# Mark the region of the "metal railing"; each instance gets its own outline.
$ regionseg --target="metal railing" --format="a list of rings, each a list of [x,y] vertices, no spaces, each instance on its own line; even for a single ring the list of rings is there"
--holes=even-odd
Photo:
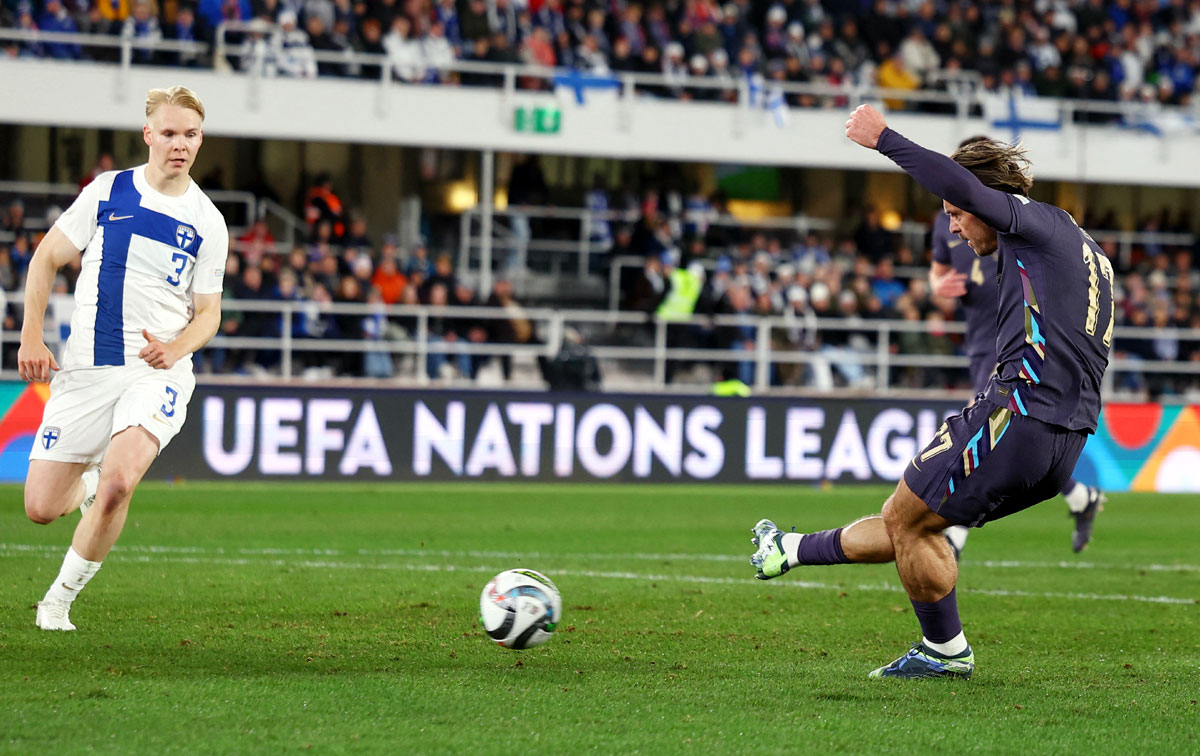
[[[307,224],[293,213],[270,199],[256,197],[253,193],[233,190],[205,190],[205,194],[222,210],[231,234],[235,237],[246,230],[259,218],[267,220],[273,231],[279,233],[278,242],[290,246],[298,239],[304,239],[308,232]],[[79,187],[75,184],[20,181],[0,181],[0,207],[7,207],[7,199],[17,197],[27,200],[32,197],[46,200],[41,204],[48,205],[54,204],[64,211],[79,194]],[[44,230],[50,227],[44,216],[29,216],[26,223],[27,227]],[[0,242],[11,241],[11,235],[0,230]]]
[[[606,364],[604,390],[707,390],[708,383],[668,382],[668,363],[693,362],[752,365],[754,387],[758,392],[825,390],[820,374],[857,372],[864,380],[850,386],[873,395],[900,392],[891,375],[896,369],[966,371],[968,358],[955,355],[893,353],[893,338],[908,333],[930,333],[929,325],[920,321],[820,318],[808,323],[780,316],[722,315],[668,321],[630,312],[528,308],[515,314],[503,308],[475,307],[395,306],[336,303],[224,300],[224,315],[257,313],[278,316],[278,336],[217,336],[198,355],[202,362],[221,350],[248,350],[270,355],[271,375],[286,379],[299,377],[297,354],[315,355],[319,363],[328,363],[331,356],[370,353],[409,358],[389,371],[391,380],[412,386],[431,383],[429,356],[506,357],[530,366],[539,358],[554,359],[562,348],[569,329],[590,335],[589,354]],[[1192,378],[1191,391],[1200,391],[1200,362],[1140,359],[1115,353],[1102,385],[1105,397],[1124,396],[1148,378]],[[467,319],[477,326],[518,317],[531,322],[542,343],[447,342],[438,338],[435,319]],[[296,333],[296,325],[303,319],[341,317],[381,318],[402,325],[402,337],[381,339],[305,338]],[[752,348],[710,348],[674,346],[675,337],[689,329],[742,328],[753,334]],[[787,332],[800,328],[818,337],[840,333],[859,337],[860,344],[832,349],[778,348]],[[1200,330],[1116,327],[1114,336],[1118,345],[1133,340],[1167,339],[1200,341]],[[773,379],[778,367],[790,365],[808,365],[810,374],[799,382],[780,386]],[[0,331],[0,350],[11,364],[20,331]],[[61,349],[53,316],[47,317],[47,345]],[[938,334],[963,334],[964,323],[951,322],[940,325]],[[945,393],[945,376],[930,390]],[[0,378],[16,379],[16,371],[2,370]],[[528,387],[542,386],[540,377],[525,380]],[[20,292],[9,295],[11,301],[20,301]]]
[[[586,76],[610,77],[616,97],[626,104],[641,95],[673,97],[678,91],[713,92],[718,103],[724,93],[745,115],[770,92],[777,91],[790,98],[809,98],[815,107],[851,108],[861,103],[887,99],[924,112],[938,112],[963,119],[982,110],[987,93],[981,90],[979,77],[938,72],[932,79],[946,90],[884,88],[848,82],[841,84],[752,81],[731,71],[727,75],[698,77],[686,75],[677,76],[624,72],[582,73]],[[260,21],[223,23],[217,28],[211,56],[207,43],[143,38],[127,34],[101,35],[0,28],[0,39],[24,45],[65,44],[116,50],[120,69],[116,83],[116,97],[125,98],[124,75],[134,63],[134,51],[185,54],[224,70],[235,70],[232,60],[246,63],[241,68],[254,80],[270,74],[267,40],[280,33],[280,26]],[[587,86],[586,82],[561,78],[581,73],[534,65],[482,63],[458,60],[445,65],[423,64],[421,80],[432,77],[454,83],[498,87],[510,95],[534,81],[541,90],[556,80],[570,88]],[[1194,116],[1200,104],[1189,108],[1159,105],[1155,103],[1055,99],[1060,124],[1118,122],[1138,127],[1162,115]],[[340,67],[340,75],[360,76],[363,70],[377,71],[383,89],[394,79],[395,69],[388,56],[347,51],[311,51],[315,63]],[[256,108],[255,87],[251,87],[248,106]],[[376,106],[382,111],[388,107],[382,92]],[[627,111],[621,120],[627,127],[632,114]],[[743,127],[746,116],[739,115]]]
[[[577,278],[585,279],[593,269],[589,264],[591,255],[606,253],[611,246],[592,237],[599,223],[635,223],[641,219],[641,212],[634,210],[595,211],[590,209],[548,206],[510,206],[503,210],[494,210],[494,217],[509,220],[509,227],[494,227],[491,249],[500,252],[504,259],[484,258],[475,254],[483,250],[482,237],[475,229],[482,212],[477,208],[466,210],[460,215],[459,246],[457,269],[461,271],[477,271],[489,265],[519,272],[518,276],[527,275],[531,268],[530,257],[538,257],[532,264],[534,271],[546,266],[548,273],[558,276],[569,266],[574,268]],[[666,214],[661,217],[682,223],[754,231],[788,231],[803,237],[811,231],[830,232],[837,226],[834,220],[798,214],[789,216],[746,219],[726,214],[687,209],[676,217]],[[568,221],[576,227],[576,236],[557,239],[536,239],[513,231],[516,218],[526,228],[529,220]],[[922,249],[928,228],[926,224],[906,220],[896,229],[906,245],[914,249]],[[610,281],[616,281],[619,274],[610,271]]]

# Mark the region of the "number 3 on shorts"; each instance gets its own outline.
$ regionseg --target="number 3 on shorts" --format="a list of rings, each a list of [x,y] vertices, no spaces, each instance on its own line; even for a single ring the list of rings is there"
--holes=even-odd
[[[175,412],[175,406],[178,396],[178,390],[166,385],[165,390],[170,402],[164,402],[160,409],[160,413],[165,417],[172,417]]]

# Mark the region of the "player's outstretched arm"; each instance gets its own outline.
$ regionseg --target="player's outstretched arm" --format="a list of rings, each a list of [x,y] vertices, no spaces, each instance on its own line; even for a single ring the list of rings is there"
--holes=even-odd
[[[853,111],[846,123],[846,136],[864,147],[877,150],[895,162],[931,193],[973,214],[998,231],[1009,231],[1012,227],[1012,209],[1006,193],[985,186],[968,170],[945,155],[923,148],[887,127],[884,116],[869,105],[861,105]]]
[[[181,358],[196,351],[208,343],[218,330],[221,320],[221,293],[214,294],[196,294],[193,298],[194,311],[192,320],[176,338],[169,342],[162,342],[144,329],[143,335],[148,344],[139,352],[139,357],[156,369],[170,369]]]
[[[19,372],[24,381],[49,382],[53,371],[60,369],[44,341],[43,330],[45,312],[54,278],[58,269],[78,255],[80,251],[57,226],[53,226],[38,246],[30,262],[26,280],[23,319],[18,359]]]

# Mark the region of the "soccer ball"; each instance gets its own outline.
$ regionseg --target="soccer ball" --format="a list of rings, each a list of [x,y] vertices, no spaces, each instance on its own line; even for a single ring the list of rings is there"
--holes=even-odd
[[[499,573],[486,584],[480,598],[480,616],[482,625],[490,638],[500,645],[512,649],[523,649],[538,646],[550,638],[561,618],[562,603],[559,591],[551,580],[539,572],[526,569],[512,569]]]

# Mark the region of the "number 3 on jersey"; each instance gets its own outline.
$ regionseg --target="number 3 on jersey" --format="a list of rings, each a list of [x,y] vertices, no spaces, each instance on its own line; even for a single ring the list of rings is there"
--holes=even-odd
[[[1110,299],[1110,310],[1108,324],[1103,336],[1103,344],[1111,347],[1115,316],[1114,278],[1112,264],[1106,256],[1097,254],[1085,243],[1082,248],[1083,252],[1083,261],[1087,265],[1089,274],[1088,308],[1085,323],[1085,330],[1088,335],[1095,335],[1099,316],[1099,282],[1100,276],[1107,280]]]
[[[166,277],[166,281],[173,286],[179,286],[181,282],[181,276],[187,265],[189,256],[181,252],[175,252],[172,257],[172,264],[176,264],[174,272]]]
[[[176,408],[176,404],[178,397],[178,391],[172,387],[166,386],[164,388],[167,399],[160,408],[159,412],[166,417],[173,417]]]

